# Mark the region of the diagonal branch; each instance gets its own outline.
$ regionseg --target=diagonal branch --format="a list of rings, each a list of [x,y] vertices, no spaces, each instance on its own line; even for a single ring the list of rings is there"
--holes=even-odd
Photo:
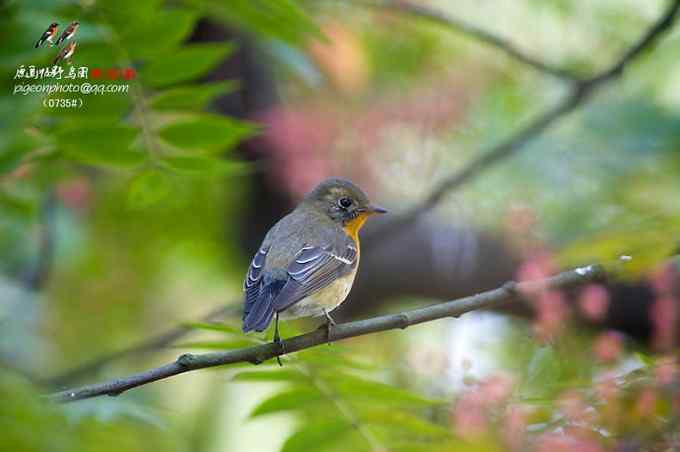
[[[364,1],[360,3],[370,7],[380,8],[431,22],[468,36],[478,41],[495,48],[515,60],[537,71],[551,76],[566,82],[575,83],[581,80],[579,76],[569,71],[555,66],[540,60],[525,53],[510,42],[488,31],[426,5],[413,3],[407,0],[385,0],[383,1]]]
[[[666,33],[672,28],[680,8],[680,0],[673,0],[663,14],[643,35],[638,41],[629,48],[612,64],[608,68],[589,78],[581,80],[574,84],[569,94],[559,103],[538,116],[529,124],[507,139],[470,162],[460,170],[452,174],[439,183],[429,195],[419,204],[403,213],[393,221],[373,229],[369,243],[374,243],[374,240],[383,240],[402,227],[415,221],[419,216],[432,210],[446,195],[500,162],[518,153],[525,145],[557,123],[568,114],[586,103],[602,88],[622,75],[625,68],[645,51],[650,48]]]
[[[518,283],[510,282],[497,289],[461,299],[437,304],[415,310],[336,325],[333,329],[333,340],[340,340],[395,329],[404,329],[410,326],[450,317],[458,317],[464,313],[493,307],[547,290],[565,289],[603,279],[606,274],[601,266],[591,265],[562,273],[547,279]],[[136,374],[102,383],[67,390],[50,395],[49,399],[55,402],[69,402],[106,395],[116,396],[128,390],[195,370],[243,362],[258,364],[286,353],[291,353],[328,343],[327,329],[323,327],[314,331],[285,340],[279,344],[271,343],[227,351],[201,354],[184,354],[171,363]]]
[[[609,68],[590,78],[581,79],[524,54],[509,43],[485,31],[447,16],[442,13],[422,5],[416,5],[405,0],[386,0],[382,3],[364,2],[366,5],[391,9],[434,21],[453,30],[465,33],[502,50],[510,56],[538,70],[572,82],[571,92],[559,103],[536,117],[531,123],[442,181],[421,203],[380,227],[375,227],[365,240],[367,248],[379,241],[387,239],[400,228],[409,224],[421,215],[430,211],[450,192],[459,188],[494,165],[516,154],[529,142],[553,126],[568,114],[588,101],[598,89],[621,76],[626,66],[646,50],[652,47],[674,24],[680,4],[680,0],[673,0],[662,16],[644,34],[640,39],[620,56]],[[47,381],[53,384],[62,384],[71,380],[69,376],[83,376],[108,364],[122,357],[160,348],[167,345],[185,334],[187,330],[180,326],[164,334],[79,367]]]
[[[164,348],[177,341],[191,332],[193,328],[184,324],[180,324],[159,334],[143,340],[130,346],[93,359],[77,366],[60,374],[47,379],[41,383],[49,387],[58,388],[79,381],[84,377],[95,373],[105,366],[122,358],[137,355],[142,355],[146,353]],[[233,304],[229,304],[214,309],[199,318],[199,321],[213,321],[225,315],[232,314],[241,308],[235,308]]]

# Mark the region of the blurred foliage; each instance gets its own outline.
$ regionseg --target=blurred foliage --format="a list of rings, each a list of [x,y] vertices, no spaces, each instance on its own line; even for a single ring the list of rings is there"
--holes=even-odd
[[[503,372],[473,378],[460,362],[449,362],[446,322],[420,327],[426,339],[416,346],[412,331],[380,335],[285,356],[283,369],[270,363],[195,373],[132,392],[118,399],[105,398],[57,407],[41,398],[46,389],[30,375],[49,375],[195,316],[203,308],[241,299],[240,284],[247,257],[241,256],[240,220],[250,203],[251,174],[262,169],[240,159],[233,151],[242,140],[263,132],[271,142],[292,140],[294,149],[282,148],[271,173],[282,191],[302,181],[295,169],[315,177],[327,169],[368,179],[400,208],[419,200],[436,182],[509,135],[565,92],[565,87],[466,37],[423,21],[342,2],[163,0],[84,1],[0,1],[0,22],[5,38],[0,49],[0,262],[0,336],[0,420],[4,449],[22,451],[189,450],[193,451],[246,450],[251,444],[280,445],[284,451],[325,450],[586,450],[597,451],[638,444],[672,447],[678,416],[677,365],[672,358],[640,349],[610,331],[600,335],[566,328],[551,342],[538,344],[529,325],[515,324],[496,354]],[[517,157],[491,170],[441,207],[439,215],[508,236],[528,259],[547,249],[561,266],[632,257],[621,269],[637,278],[677,251],[680,228],[680,146],[679,35],[677,31],[628,69],[624,79],[546,134],[531,142]],[[535,57],[587,74],[607,66],[657,15],[665,2],[636,0],[464,1],[431,3],[509,40]],[[236,81],[207,82],[204,77],[238,50],[238,42],[186,43],[202,16],[237,29],[266,50],[284,101],[271,115],[294,119],[278,129],[217,114],[211,106],[218,97],[242,89]],[[13,94],[17,67],[50,64],[56,49],[32,45],[53,19],[62,24],[81,21],[73,67],[135,69],[128,93],[83,96],[82,109],[46,109],[41,95]],[[19,282],[38,254],[46,201],[55,196],[56,265],[46,288],[37,295],[21,290]],[[244,336],[235,325],[192,323],[201,336],[176,346],[196,350],[225,350],[261,343],[261,336]],[[93,381],[149,367],[177,354],[176,348],[131,366],[120,363],[90,377]],[[455,387],[453,375],[464,375],[463,384]],[[52,94],[51,98],[75,98],[76,94]],[[287,323],[284,337],[296,333]]]

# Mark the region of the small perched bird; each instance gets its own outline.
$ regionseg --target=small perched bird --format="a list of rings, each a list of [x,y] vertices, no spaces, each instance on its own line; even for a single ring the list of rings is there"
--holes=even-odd
[[[76,45],[76,41],[73,41],[60,50],[55,59],[53,64],[58,64],[61,60],[67,61],[71,58],[74,53]]]
[[[54,45],[54,37],[56,36],[58,28],[58,23],[55,22],[50,24],[46,31],[42,34],[39,40],[35,43],[35,48],[42,46],[46,42],[50,42],[50,45]]]
[[[63,42],[70,39],[74,36],[77,31],[79,27],[79,21],[72,21],[68,26],[62,33],[57,40],[55,45],[59,46]]]
[[[358,267],[360,250],[358,232],[368,217],[377,213],[386,213],[385,209],[372,205],[362,190],[350,181],[332,177],[324,181],[311,191],[295,209],[276,223],[268,232],[251,263],[244,283],[245,303],[243,318],[243,331],[264,331],[275,317],[274,342],[280,342],[278,331],[278,320],[302,317],[326,316],[330,342],[331,328],[335,323],[329,313],[344,301],[352,286]]]

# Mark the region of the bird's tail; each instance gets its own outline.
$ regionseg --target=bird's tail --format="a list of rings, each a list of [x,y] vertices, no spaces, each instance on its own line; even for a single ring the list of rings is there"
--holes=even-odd
[[[243,331],[246,332],[253,330],[260,332],[265,330],[271,322],[274,315],[274,300],[285,283],[285,280],[276,278],[268,274],[265,274],[256,297],[252,300],[247,300],[243,317]]]
[[[36,42],[35,47],[35,48],[39,48],[42,44],[44,42],[44,38],[42,37]]]

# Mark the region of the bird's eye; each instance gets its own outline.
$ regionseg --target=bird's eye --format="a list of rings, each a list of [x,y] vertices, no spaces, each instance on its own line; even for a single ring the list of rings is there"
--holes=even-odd
[[[339,199],[338,203],[341,208],[346,209],[348,208],[352,205],[352,201],[351,199],[347,197],[342,197],[344,198]]]

